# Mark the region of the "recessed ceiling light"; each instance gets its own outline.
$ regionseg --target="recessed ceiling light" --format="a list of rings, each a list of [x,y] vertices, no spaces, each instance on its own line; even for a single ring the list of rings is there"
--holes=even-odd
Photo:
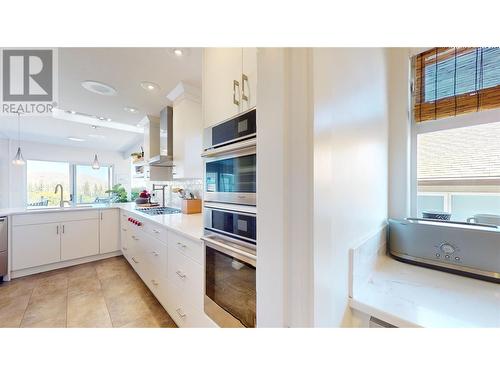
[[[133,107],[126,106],[125,108],[124,106],[124,110],[130,113],[137,113],[138,111],[138,109]]]
[[[89,81],[85,81],[81,82],[82,87],[83,87],[89,91],[98,94],[108,96],[113,96],[117,94],[117,90],[111,86],[107,84],[100,82],[87,80]]]
[[[190,49],[188,48],[184,48],[174,47],[176,48],[172,48],[169,50],[170,54],[171,54],[177,57],[188,56],[190,53]]]
[[[68,137],[67,139],[72,141],[79,142],[84,142],[85,140],[85,139],[74,137]]]
[[[146,81],[142,81],[140,85],[141,85],[141,87],[147,91],[158,91],[160,90],[160,86],[157,84],[153,82]]]
[[[110,118],[106,118],[106,119],[107,122],[111,122],[113,120]]]

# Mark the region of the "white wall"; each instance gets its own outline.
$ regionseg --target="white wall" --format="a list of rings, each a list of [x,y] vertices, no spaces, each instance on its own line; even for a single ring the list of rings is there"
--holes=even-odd
[[[92,162],[95,150],[77,147],[73,147],[31,142],[22,142],[21,145],[23,155],[25,159],[53,161],[63,161],[73,163],[84,163],[89,164]],[[10,198],[5,202],[2,200],[3,207],[24,207],[26,203],[26,166],[15,166],[10,163],[17,146],[17,141],[9,141],[10,145],[10,153],[6,158],[8,167],[0,170],[2,183],[8,179]],[[129,192],[130,188],[130,170],[128,158],[124,159],[123,153],[111,151],[98,151],[98,157],[101,164],[106,165],[110,164],[114,166],[114,183],[121,183]]]
[[[388,99],[386,51],[380,48],[364,49],[316,48],[313,53],[314,97],[314,292],[314,312],[315,326],[328,327],[349,326],[351,319],[348,303],[348,249],[381,228],[387,219],[388,196]]]
[[[410,66],[409,67],[410,50],[407,48],[388,48],[389,85],[389,199],[389,207],[388,209],[389,217],[398,218],[402,218],[410,216],[410,208],[411,186],[410,180],[411,170],[411,162],[410,158],[411,148],[411,129],[409,117],[410,112],[409,103],[410,103],[409,92]]]
[[[4,208],[8,207],[9,201],[9,167],[10,163],[9,154],[9,141],[6,139],[0,139],[0,208]]]

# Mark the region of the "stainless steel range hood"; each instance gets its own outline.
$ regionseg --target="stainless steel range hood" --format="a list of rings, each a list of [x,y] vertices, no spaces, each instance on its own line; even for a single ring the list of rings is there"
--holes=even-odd
[[[160,125],[158,137],[155,141],[159,143],[159,147],[151,147],[151,150],[159,150],[155,154],[151,153],[149,160],[149,165],[154,166],[166,167],[173,168],[173,108],[168,106],[163,109],[160,113]]]

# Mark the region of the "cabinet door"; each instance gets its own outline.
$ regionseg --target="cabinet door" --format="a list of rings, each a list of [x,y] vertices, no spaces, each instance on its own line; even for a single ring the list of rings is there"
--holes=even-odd
[[[180,178],[201,179],[203,176],[203,161],[201,157],[203,129],[201,103],[187,98],[185,98],[174,104],[173,131],[175,137],[173,138],[174,172],[173,178]]]
[[[14,226],[12,230],[12,266],[13,270],[19,270],[32,267],[44,265],[60,261],[60,234],[59,224],[55,223],[39,224],[21,226]]]
[[[214,125],[239,113],[241,109],[239,104],[233,104],[233,81],[237,81],[240,86],[235,88],[236,92],[236,100],[241,103],[241,81],[242,59],[242,48],[205,48],[203,62],[203,80],[202,84],[203,100],[203,122],[205,127]]]
[[[99,241],[100,245],[99,249],[101,254],[106,253],[112,252],[120,250],[120,209],[109,209],[107,210],[101,210],[99,218]]]
[[[88,219],[90,220],[85,220],[66,222],[61,223],[61,261],[80,258],[88,256],[99,254],[99,221],[94,219]]]
[[[242,55],[242,75],[246,75],[247,80],[243,81],[243,76],[241,79],[242,91],[241,110],[245,111],[252,108],[256,106],[257,100],[257,48],[243,48]],[[243,93],[247,97],[247,101],[243,99]]]

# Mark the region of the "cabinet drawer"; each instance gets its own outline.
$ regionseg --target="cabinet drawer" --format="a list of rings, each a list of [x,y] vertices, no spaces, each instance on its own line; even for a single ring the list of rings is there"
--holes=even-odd
[[[203,307],[200,308],[194,307],[187,303],[183,297],[183,292],[170,282],[168,284],[168,293],[167,310],[172,318],[179,327],[194,328],[208,328],[217,327],[215,323],[210,320],[203,311]]]
[[[144,245],[141,249],[143,252],[145,259],[158,276],[166,277],[167,273],[167,245],[164,243],[146,234],[144,237],[145,238]]]
[[[144,220],[141,220],[143,224],[142,225],[143,230],[158,240],[163,241],[161,242],[167,243],[167,229],[164,227],[152,223]]]
[[[170,230],[168,237],[168,249],[176,249],[199,264],[201,265],[204,264],[203,244],[202,244],[201,240],[197,241],[187,238],[171,231]]]
[[[77,211],[61,211],[50,213],[38,213],[18,215],[14,215],[12,218],[12,222],[13,226],[24,225],[40,224],[49,223],[56,223],[66,221],[88,220],[93,219],[99,219],[99,214],[98,210],[86,210],[82,209]]]
[[[167,265],[169,282],[175,285],[180,290],[185,298],[186,302],[197,308],[203,308],[203,295],[204,291],[203,274],[203,268],[178,250],[170,248],[168,252],[168,260]]]

